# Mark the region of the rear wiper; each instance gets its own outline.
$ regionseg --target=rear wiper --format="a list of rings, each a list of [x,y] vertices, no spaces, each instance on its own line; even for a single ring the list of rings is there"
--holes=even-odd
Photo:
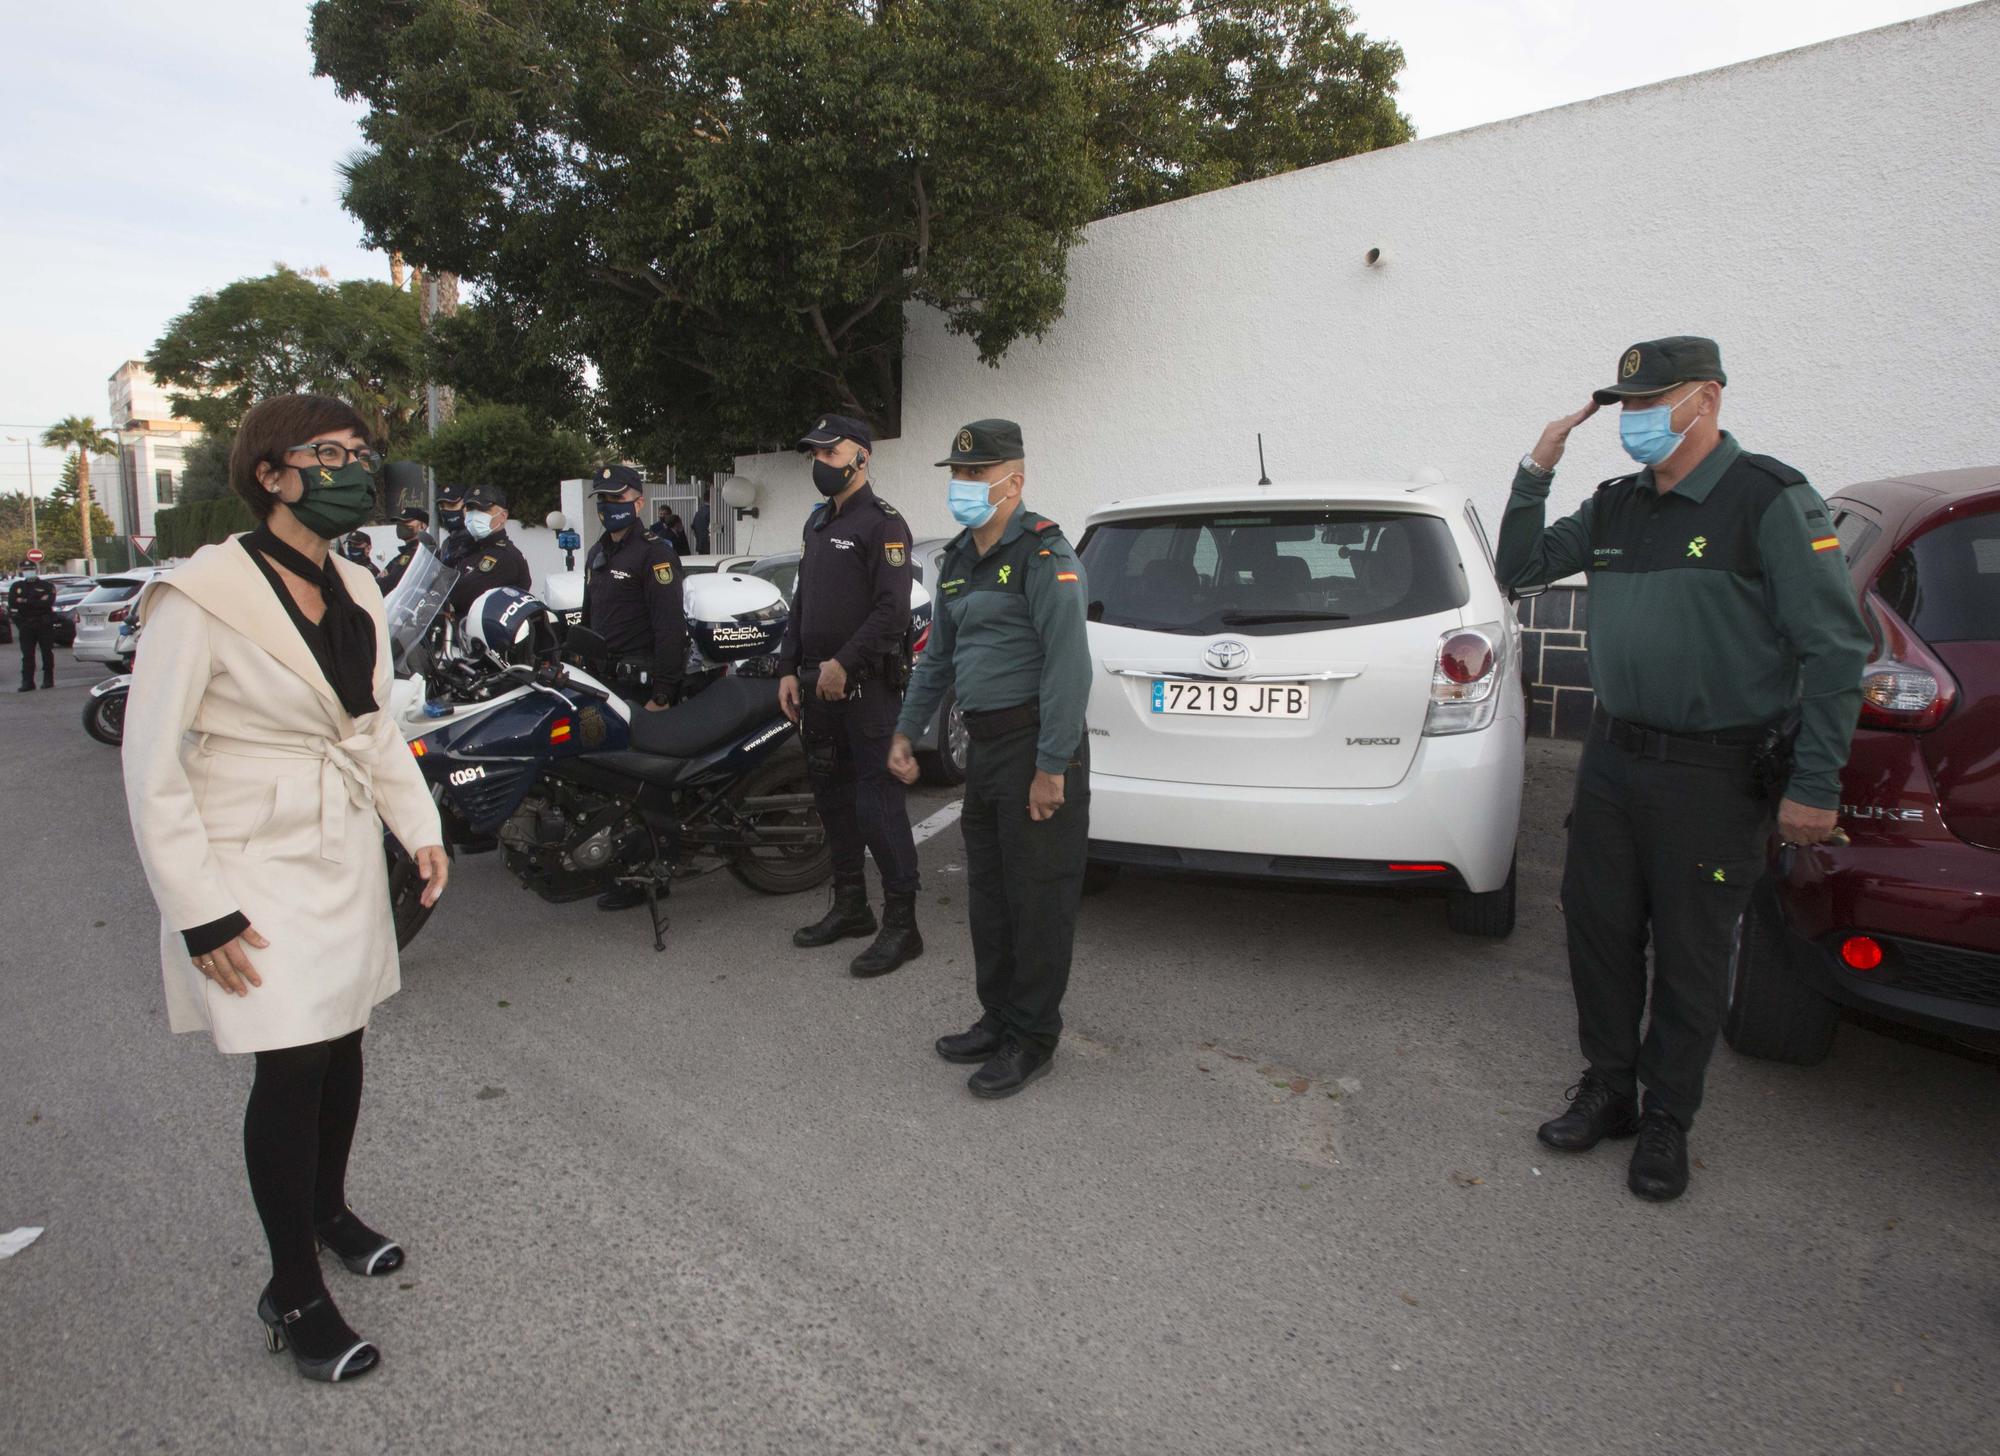
[[[1298,621],[1338,621],[1349,620],[1350,614],[1330,611],[1297,609],[1290,610],[1250,611],[1232,610],[1221,613],[1221,620],[1224,625],[1245,625],[1268,624]]]

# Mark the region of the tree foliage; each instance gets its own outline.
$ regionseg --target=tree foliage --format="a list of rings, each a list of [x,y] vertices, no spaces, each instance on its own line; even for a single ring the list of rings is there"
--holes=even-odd
[[[511,516],[526,523],[538,523],[558,502],[560,481],[587,476],[595,462],[591,446],[583,436],[571,430],[551,427],[538,413],[519,405],[483,404],[462,408],[448,425],[422,443],[418,452],[443,484],[498,485],[508,493]]]
[[[323,392],[346,400],[371,422],[371,430],[392,452],[409,441],[424,379],[424,345],[417,298],[380,281],[354,280],[335,283],[280,266],[268,275],[240,280],[199,298],[169,323],[144,361],[158,380],[171,389],[174,414],[198,421],[210,435],[229,437],[248,408],[263,398],[294,392]]]
[[[234,443],[234,431],[226,433],[205,429],[186,450],[180,488],[177,498],[179,504],[192,504],[221,499],[233,493],[228,472],[229,455]]]
[[[42,433],[43,446],[73,451],[74,476],[66,473],[64,482],[73,483],[74,489],[69,499],[70,515],[78,532],[78,555],[86,559],[93,557],[93,542],[98,535],[110,535],[111,526],[108,517],[97,507],[92,492],[88,457],[116,454],[118,447],[113,437],[97,427],[92,416],[69,416],[57,422]]]
[[[897,431],[905,304],[932,306],[991,363],[1019,338],[1040,336],[1062,313],[1066,253],[1096,216],[1402,140],[1410,130],[1392,103],[1400,51],[1354,34],[1349,11],[1319,0],[576,0],[318,0],[311,15],[316,64],[344,96],[364,102],[366,149],[349,164],[346,200],[374,244],[476,284],[481,317],[440,341],[474,390],[563,420],[593,365],[596,414],[625,453],[651,464],[705,469],[744,449],[791,440],[803,418],[834,406]]]

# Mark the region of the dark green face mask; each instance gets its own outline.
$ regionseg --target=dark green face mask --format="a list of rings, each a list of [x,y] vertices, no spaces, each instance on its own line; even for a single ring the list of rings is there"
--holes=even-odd
[[[365,522],[375,507],[373,474],[356,460],[336,469],[318,464],[302,467],[298,471],[306,489],[300,500],[290,505],[291,512],[309,529],[324,539],[332,540],[344,536]]]

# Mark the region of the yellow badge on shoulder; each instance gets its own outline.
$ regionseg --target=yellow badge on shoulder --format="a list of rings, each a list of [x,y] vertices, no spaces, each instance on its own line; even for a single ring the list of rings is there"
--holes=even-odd
[[[673,580],[673,565],[669,562],[662,562],[654,565],[652,569],[655,580],[663,585],[671,584]]]
[[[481,572],[490,572],[496,566],[496,559],[490,555],[482,557],[476,568]]]
[[[885,556],[888,564],[894,567],[901,567],[906,561],[906,548],[904,543],[885,543]]]

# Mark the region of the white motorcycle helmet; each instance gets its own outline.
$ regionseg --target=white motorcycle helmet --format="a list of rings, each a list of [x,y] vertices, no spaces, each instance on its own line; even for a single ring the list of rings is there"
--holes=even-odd
[[[537,597],[514,587],[501,587],[487,591],[474,600],[461,626],[466,649],[475,655],[484,655],[501,666],[532,665],[554,658],[558,650],[550,611]]]

